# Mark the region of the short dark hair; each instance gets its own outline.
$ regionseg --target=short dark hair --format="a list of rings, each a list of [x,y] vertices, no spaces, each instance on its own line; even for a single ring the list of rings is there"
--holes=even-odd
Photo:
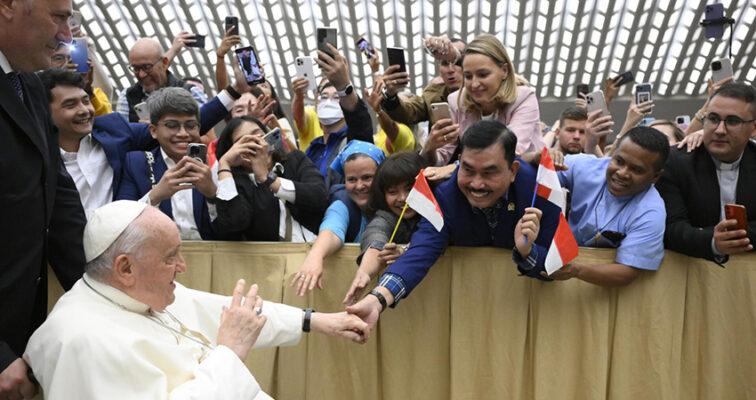
[[[148,107],[150,111],[150,121],[152,125],[157,125],[161,118],[167,114],[188,115],[195,116],[198,121],[200,121],[200,116],[199,107],[191,92],[183,88],[175,87],[166,87],[156,91],[149,96],[147,100]]]
[[[562,111],[560,118],[560,127],[563,126],[565,118],[576,121],[582,121],[587,120],[587,110],[584,108],[576,106],[570,106]]]
[[[371,214],[379,210],[389,211],[389,207],[385,200],[385,192],[391,187],[402,184],[414,185],[415,179],[421,169],[426,168],[426,161],[418,153],[411,151],[401,151],[392,154],[380,164],[374,176],[370,191],[370,196],[368,204]]]
[[[717,89],[711,97],[721,96],[731,98],[742,100],[750,105],[752,118],[756,118],[756,88],[748,84],[737,82],[730,82]]]
[[[259,120],[251,116],[241,116],[243,117],[232,118],[226,125],[220,135],[216,144],[215,154],[218,160],[233,146],[234,142],[232,136],[235,131],[245,122],[250,122],[257,125],[264,133],[269,132],[269,128]],[[275,151],[272,158],[274,162],[280,162],[286,158],[285,150],[282,148]]]
[[[83,77],[79,74],[63,68],[53,68],[55,69],[50,69],[39,72],[38,75],[41,80],[46,91],[46,95],[49,103],[52,103],[53,99],[52,90],[57,86],[70,86],[79,88],[83,90],[85,87],[85,83]]]
[[[460,141],[460,155],[465,148],[476,149],[484,149],[497,142],[501,144],[504,152],[504,156],[510,167],[515,159],[515,152],[517,144],[517,138],[515,134],[507,128],[505,124],[498,120],[482,120],[474,123],[467,128]]]
[[[666,135],[658,130],[647,126],[638,126],[631,129],[618,140],[615,147],[615,153],[623,141],[628,139],[637,145],[649,151],[659,155],[654,167],[657,172],[663,169],[670,151],[670,147],[668,139]]]

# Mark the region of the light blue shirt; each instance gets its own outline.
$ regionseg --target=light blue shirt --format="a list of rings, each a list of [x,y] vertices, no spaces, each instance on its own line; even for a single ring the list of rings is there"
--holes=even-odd
[[[611,158],[597,158],[591,155],[580,154],[565,156],[565,163],[570,169],[558,172],[561,185],[572,192],[571,209],[568,218],[568,223],[579,246],[617,248],[615,262],[641,269],[657,270],[664,256],[664,237],[666,214],[664,202],[653,185],[646,190],[633,196],[617,197],[609,193],[606,182],[606,170]],[[612,242],[602,235],[596,240],[596,235],[606,231],[612,231],[626,234],[625,238],[617,242]]]
[[[326,229],[330,230],[340,238],[343,244],[345,241],[346,233],[349,226],[349,211],[346,205],[340,200],[336,200],[327,209],[323,220],[319,228],[319,233]],[[367,224],[366,218],[362,214],[361,219],[360,229],[354,241],[356,243],[360,243],[361,236]]]

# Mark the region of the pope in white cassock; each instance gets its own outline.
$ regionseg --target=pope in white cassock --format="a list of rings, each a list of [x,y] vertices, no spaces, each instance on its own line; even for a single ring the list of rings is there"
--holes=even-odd
[[[174,281],[176,273],[186,271],[186,266],[180,252],[180,238],[174,222],[159,210],[133,201],[117,201],[97,209],[85,227],[84,244],[87,262],[84,276],[57,303],[46,321],[32,336],[23,357],[31,367],[46,399],[268,399],[243,362],[250,349],[297,344],[303,331],[313,330],[333,336],[343,336],[360,343],[367,341],[367,325],[355,316],[343,313],[325,314],[264,301],[257,294],[257,285],[252,285],[244,297],[244,280],[237,282],[232,298],[189,289]]]

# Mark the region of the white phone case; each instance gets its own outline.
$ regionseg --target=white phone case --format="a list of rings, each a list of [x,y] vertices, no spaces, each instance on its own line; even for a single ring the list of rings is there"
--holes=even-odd
[[[606,104],[604,95],[602,91],[598,89],[598,91],[593,92],[586,95],[587,110],[589,114],[594,111],[599,109],[603,110],[602,116],[610,115],[609,114]]]
[[[712,82],[716,83],[720,81],[734,76],[731,62],[729,58],[722,58],[713,62],[711,67],[712,73]],[[715,62],[719,62],[721,67],[719,70],[714,70],[713,66]]]
[[[134,106],[134,109],[137,115],[140,120],[150,120],[150,111],[146,102],[142,102]]]
[[[314,74],[313,61],[312,57],[306,56],[308,57],[297,57],[295,61],[295,65],[296,71],[298,77],[307,79],[309,83],[307,90],[315,90],[317,87]]]

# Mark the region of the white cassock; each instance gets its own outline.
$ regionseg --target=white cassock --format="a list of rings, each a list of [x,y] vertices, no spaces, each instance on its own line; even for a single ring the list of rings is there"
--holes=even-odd
[[[164,312],[150,318],[149,307],[111,286],[99,282],[85,274],[84,278],[94,289],[126,308],[124,309],[96,293],[81,279],[57,303],[48,318],[32,335],[23,357],[32,368],[46,399],[225,399],[271,399],[262,390],[245,365],[233,351],[224,346],[207,347],[199,338],[203,336],[215,345],[223,306],[231,303],[232,298],[189,289],[177,283],[174,302],[166,309],[187,328],[200,334],[188,333],[189,339],[157,322],[156,318],[180,332],[181,325]],[[263,314],[268,318],[253,349],[297,344],[301,337],[302,313],[300,309],[277,303],[264,302]]]

